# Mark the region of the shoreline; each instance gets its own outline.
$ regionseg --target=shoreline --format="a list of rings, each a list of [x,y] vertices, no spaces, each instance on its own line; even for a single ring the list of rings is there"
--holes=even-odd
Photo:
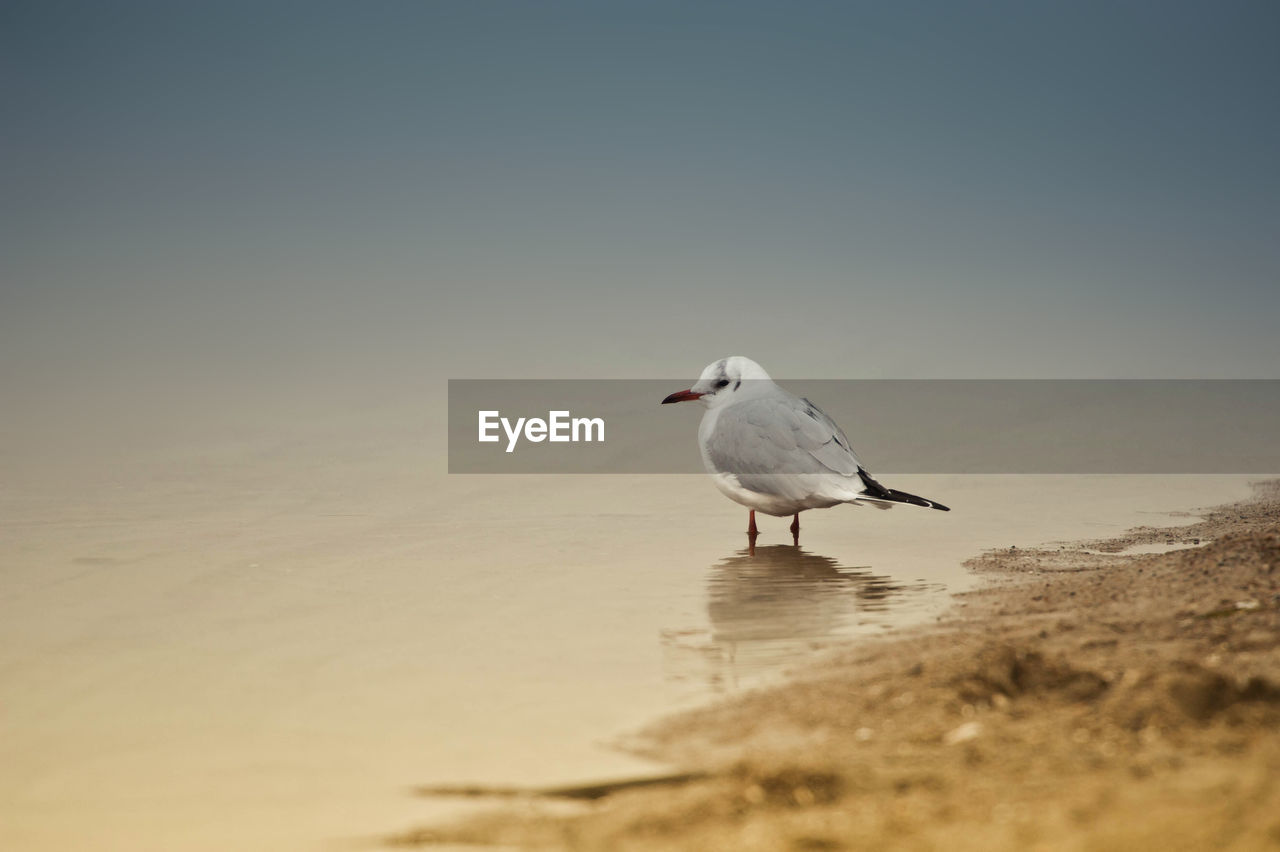
[[[517,806],[384,838],[384,844],[401,847],[477,844],[525,848],[723,850],[886,848],[1015,849],[1171,848],[1262,849],[1280,844],[1280,681],[1280,480],[1259,483],[1251,500],[1188,513],[1202,519],[1184,527],[1138,527],[1111,539],[989,550],[964,563],[985,580],[981,588],[962,593],[939,623],[853,644],[794,672],[786,681],[677,715],[647,728],[627,746],[634,752],[672,766],[675,772],[653,784],[594,785],[590,798],[561,791],[523,791]]]

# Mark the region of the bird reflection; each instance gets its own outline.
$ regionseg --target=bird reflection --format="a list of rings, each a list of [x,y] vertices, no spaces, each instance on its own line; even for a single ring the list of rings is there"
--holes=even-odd
[[[773,545],[741,549],[710,568],[707,585],[710,630],[668,631],[663,642],[669,676],[684,679],[700,669],[714,690],[742,686],[744,678],[771,673],[808,655],[832,639],[887,624],[889,610],[913,595],[932,587],[925,583],[901,584],[866,567],[847,567],[830,557],[808,552],[795,545]]]

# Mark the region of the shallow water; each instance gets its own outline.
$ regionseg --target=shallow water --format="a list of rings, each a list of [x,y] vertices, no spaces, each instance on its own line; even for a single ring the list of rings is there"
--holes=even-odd
[[[1144,543],[1135,544],[1115,550],[1100,550],[1086,549],[1082,551],[1089,554],[1102,555],[1132,556],[1139,555],[1155,555],[1204,546],[1198,539],[1194,542],[1182,542]]]
[[[0,847],[27,849],[345,849],[429,819],[441,805],[409,796],[412,785],[441,783],[554,784],[648,770],[651,766],[610,749],[608,743],[664,713],[772,679],[834,642],[938,617],[953,593],[974,583],[960,563],[984,548],[1109,535],[1139,524],[1177,523],[1164,513],[1246,497],[1248,477],[881,477],[890,484],[952,504],[954,511],[838,509],[805,513],[800,548],[792,547],[785,519],[765,519],[754,557],[746,550],[745,511],[723,499],[701,476],[455,477],[422,473],[416,448],[245,446],[195,449],[77,475],[9,477],[1,494],[0,587]]]

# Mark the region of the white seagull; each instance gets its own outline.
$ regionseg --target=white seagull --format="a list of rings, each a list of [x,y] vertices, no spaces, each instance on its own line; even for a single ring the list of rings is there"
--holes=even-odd
[[[883,487],[860,464],[841,428],[816,405],[777,386],[759,364],[743,356],[731,356],[708,365],[694,387],[668,395],[662,404],[699,400],[706,408],[699,428],[699,442],[703,463],[721,493],[750,509],[748,535],[757,536],[755,511],[781,517],[795,515],[790,529],[798,544],[799,512],[814,508],[825,508],[844,503],[868,504],[884,510],[902,503],[948,511],[946,506],[912,494]]]

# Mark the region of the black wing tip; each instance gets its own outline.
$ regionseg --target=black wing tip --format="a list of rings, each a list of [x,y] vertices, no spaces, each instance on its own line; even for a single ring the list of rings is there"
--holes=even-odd
[[[950,511],[949,507],[933,501],[908,493],[886,488],[871,477],[863,468],[859,467],[857,472],[870,496],[885,500],[936,509],[940,511]]]
[[[892,489],[887,489],[890,499],[895,501],[937,510],[947,512],[951,511],[950,507],[944,505],[928,499],[904,492],[897,491]]]
[[[863,467],[859,466],[856,471],[862,481],[867,492],[872,496],[884,499],[891,499],[891,492],[871,477]]]
[[[916,495],[891,489],[886,489],[887,493],[887,498],[894,501],[923,507],[937,509],[941,511],[950,511],[949,507],[944,506],[938,503]]]

